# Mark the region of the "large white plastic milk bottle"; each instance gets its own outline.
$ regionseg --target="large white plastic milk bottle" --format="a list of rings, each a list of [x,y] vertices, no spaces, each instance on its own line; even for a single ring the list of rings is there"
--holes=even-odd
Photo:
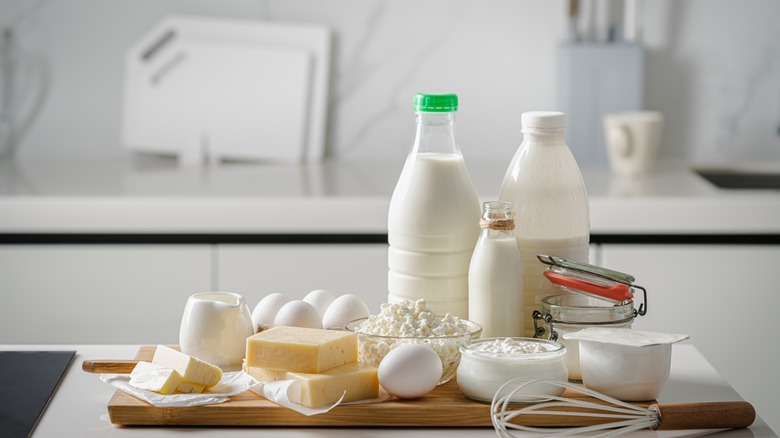
[[[527,112],[522,114],[523,141],[510,164],[504,179],[499,198],[514,204],[516,215],[516,228],[515,232],[524,262],[525,282],[525,336],[533,336],[533,319],[529,316],[534,309],[541,309],[541,299],[560,292],[542,274],[547,266],[538,261],[537,254],[553,255],[572,260],[587,262],[589,241],[589,205],[584,183],[578,166],[564,139],[565,117],[561,112]]]
[[[417,94],[414,99],[414,108],[416,115],[416,134],[413,147],[406,161],[390,203],[388,221],[388,280],[389,302],[394,303],[404,300],[425,299],[437,314],[451,313],[462,318],[468,318],[468,274],[470,259],[480,232],[479,223],[481,210],[478,198],[456,140],[455,129],[455,115],[458,105],[456,94]]]

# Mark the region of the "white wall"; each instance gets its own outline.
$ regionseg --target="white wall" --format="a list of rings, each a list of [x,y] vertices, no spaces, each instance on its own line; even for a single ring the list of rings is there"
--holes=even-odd
[[[780,160],[780,25],[780,3],[773,1],[736,2],[725,0],[676,2],[660,1],[647,2],[645,25],[648,54],[647,65],[646,106],[664,111],[667,121],[662,153],[669,157],[682,157],[694,162],[745,160]]]
[[[20,158],[122,156],[119,138],[123,51],[141,34],[167,13],[209,14],[275,20],[324,23],[335,31],[333,88],[331,94],[330,155],[342,159],[402,157],[407,153],[412,134],[411,97],[416,91],[456,91],[462,99],[458,130],[466,159],[488,158],[508,161],[520,141],[519,113],[534,109],[553,109],[555,101],[555,46],[564,36],[565,1],[471,0],[221,0],[50,0],[41,4],[20,26],[19,39],[46,62],[48,93],[43,108],[21,144]],[[663,158],[676,158],[694,162],[780,159],[780,3],[772,0],[737,2],[725,0],[645,1],[643,20],[644,41],[647,48],[646,108],[663,110],[668,119],[661,153]],[[21,0],[0,1],[0,24],[7,25],[32,2]]]

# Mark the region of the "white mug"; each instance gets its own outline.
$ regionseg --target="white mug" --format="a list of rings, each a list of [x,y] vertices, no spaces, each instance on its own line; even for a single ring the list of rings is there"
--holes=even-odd
[[[603,116],[604,134],[611,169],[615,175],[637,177],[648,173],[652,168],[658,152],[663,125],[663,114],[656,111],[633,111],[629,112],[608,113]]]
[[[187,354],[221,367],[236,367],[240,366],[245,355],[246,345],[246,338],[253,335],[255,331],[250,311],[242,295],[228,292],[207,292],[191,295],[186,304],[180,327],[179,339],[181,351]]]

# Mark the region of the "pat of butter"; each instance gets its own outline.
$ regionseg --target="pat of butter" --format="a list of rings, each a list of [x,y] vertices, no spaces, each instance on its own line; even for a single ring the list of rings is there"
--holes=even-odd
[[[180,384],[178,385],[177,390],[183,393],[202,393],[206,387],[204,385],[186,381],[182,380]]]
[[[279,326],[261,332],[247,338],[246,365],[250,367],[256,367],[304,373],[321,373],[335,367],[348,363],[357,361],[357,336],[354,332],[295,327]]]
[[[152,363],[175,369],[181,376],[184,381],[205,386],[207,388],[216,385],[220,380],[222,376],[222,370],[216,366],[188,355],[164,346],[158,344],[153,358]]]
[[[366,399],[377,398],[379,385],[377,375],[377,368],[356,362],[352,362],[331,369],[319,374],[290,372],[249,366],[244,365],[244,371],[260,381],[295,380],[299,389],[288,394],[293,402],[309,407],[315,408],[334,403],[344,395],[343,402],[347,402]]]
[[[182,381],[182,375],[172,368],[162,367],[151,363],[140,361],[130,374],[131,378],[129,384],[136,388],[156,392],[162,394],[170,394],[174,392]]]

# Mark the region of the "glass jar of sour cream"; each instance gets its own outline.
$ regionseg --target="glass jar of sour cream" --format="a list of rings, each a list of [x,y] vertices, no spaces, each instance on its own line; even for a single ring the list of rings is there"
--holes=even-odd
[[[513,338],[489,338],[474,340],[460,347],[461,360],[457,370],[457,382],[460,389],[469,399],[490,403],[498,389],[508,381],[517,377],[538,378],[545,378],[566,381],[568,374],[564,360],[566,347],[558,342],[540,339],[515,337]],[[544,396],[559,395],[563,392],[563,388],[544,384],[536,384],[529,387],[526,391]],[[526,395],[518,395],[510,400],[519,403],[540,401],[545,397],[530,397]]]

